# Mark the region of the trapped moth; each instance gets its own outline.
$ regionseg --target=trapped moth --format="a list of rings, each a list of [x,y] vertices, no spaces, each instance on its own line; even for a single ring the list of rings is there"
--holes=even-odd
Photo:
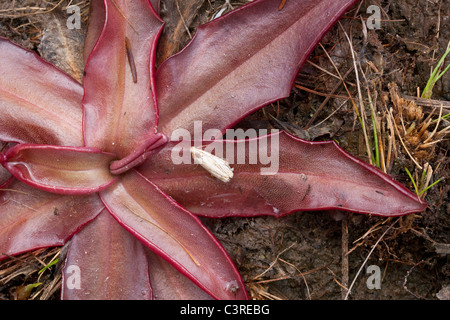
[[[201,149],[195,147],[191,147],[190,150],[192,156],[194,160],[194,163],[199,164],[216,178],[224,182],[229,182],[233,176],[233,168],[230,167],[229,163],[225,160],[212,154]]]

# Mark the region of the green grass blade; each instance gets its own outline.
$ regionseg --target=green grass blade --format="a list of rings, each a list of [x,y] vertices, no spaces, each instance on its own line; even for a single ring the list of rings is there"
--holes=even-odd
[[[416,184],[414,179],[411,174],[409,170],[405,167],[405,170],[410,178],[413,184],[415,191],[417,195],[418,196],[419,196],[419,192]]]
[[[433,183],[426,188],[424,190],[420,191],[419,195],[423,194],[425,192],[441,181],[443,179],[439,179]]]
[[[48,264],[38,271],[39,274],[43,273],[45,270],[54,265],[58,262],[59,259],[55,259],[55,260]]]
[[[444,62],[446,57],[450,52],[450,41],[445,52],[434,69],[422,93],[421,97],[429,99],[432,95],[432,91],[435,84],[449,69],[450,67],[450,63],[442,72],[438,73],[441,67]]]

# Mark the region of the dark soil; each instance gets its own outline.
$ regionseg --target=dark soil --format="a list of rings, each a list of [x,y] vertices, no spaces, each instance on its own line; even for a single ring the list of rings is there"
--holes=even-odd
[[[426,149],[416,149],[412,156],[423,166],[427,162],[434,170],[430,183],[442,179],[426,192],[425,200],[430,204],[426,212],[399,218],[386,218],[339,212],[301,212],[277,219],[267,217],[251,218],[203,219],[206,225],[221,242],[234,260],[246,283],[248,291],[254,299],[345,299],[348,287],[353,286],[347,299],[448,299],[450,288],[450,210],[448,204],[449,179],[448,136]],[[356,120],[354,109],[347,97],[358,98],[357,85],[350,48],[345,33],[350,37],[360,67],[359,74],[364,93],[363,98],[368,109],[366,88],[370,88],[382,129],[381,138],[388,141],[387,117],[385,106],[392,107],[392,92],[388,89],[395,83],[401,96],[417,96],[417,89],[423,90],[430,75],[430,71],[444,53],[450,38],[450,7],[445,0],[411,0],[381,1],[374,0],[362,2],[350,10],[325,37],[300,72],[291,96],[250,116],[236,127],[270,128],[284,129],[300,137],[315,140],[335,140],[348,152],[368,162],[362,128]],[[48,31],[63,11],[58,8],[48,13],[11,19],[0,11],[0,34],[29,49],[34,50],[75,76],[83,68],[64,67],[68,60],[83,61],[78,55],[57,50],[45,40],[52,36],[74,39],[70,52],[81,52],[84,29],[74,34],[64,35],[57,31]],[[224,0],[191,0],[179,1],[179,8],[174,7],[174,1],[162,0],[161,15],[167,21],[158,58],[159,62],[182,48],[189,40],[199,23],[206,22],[223,8],[230,9]],[[444,105],[443,114],[448,113],[450,104],[450,71],[437,82],[433,91],[432,104],[417,103],[426,118],[431,112],[434,119],[438,118],[440,102]],[[396,139],[397,154],[385,168],[388,173],[413,190],[413,186],[404,167],[420,176],[421,172]],[[30,283],[35,279],[24,271],[6,284],[3,272],[19,260],[0,263],[0,299],[12,299],[18,286]],[[375,30],[365,29],[362,22],[367,20],[371,14],[366,12],[369,5],[377,5],[381,10],[381,28]],[[372,279],[365,269],[371,265],[379,267],[381,274],[381,288],[372,290],[366,283]],[[331,57],[341,75],[349,73],[345,80],[348,92],[338,79],[328,74],[337,72],[327,55]],[[32,8],[32,1],[16,1],[16,7],[28,5]],[[50,250],[42,250],[36,253],[51,259]],[[10,8],[10,1],[1,1],[0,9]],[[439,131],[449,125],[448,120],[441,120]],[[231,1],[233,8],[246,2]],[[48,298],[59,298],[57,289]],[[411,136],[406,141],[410,147],[414,146]],[[45,281],[53,281],[56,273]],[[369,121],[369,134],[373,132]],[[322,110],[317,108],[325,101]],[[363,83],[363,75],[368,79]]]

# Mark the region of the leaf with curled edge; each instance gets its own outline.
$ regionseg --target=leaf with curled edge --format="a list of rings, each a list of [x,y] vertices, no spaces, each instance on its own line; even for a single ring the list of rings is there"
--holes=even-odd
[[[154,12],[152,7],[148,1],[142,1],[106,0],[105,7],[107,18],[99,21],[104,21],[102,32],[98,32],[99,23],[94,23],[93,30],[88,32],[88,48],[93,48],[87,60],[83,82],[85,92],[83,100],[84,114],[83,126],[86,146],[98,148],[105,152],[115,153],[119,159],[124,158],[152,138],[156,132],[158,115],[154,98],[152,94],[155,45],[162,28],[162,22]],[[97,3],[94,7],[93,17],[98,16],[102,6]],[[128,58],[126,53],[131,54],[133,62]],[[95,43],[94,39],[99,33],[99,38]]]
[[[11,148],[7,149],[4,153],[0,154],[0,163],[13,175],[21,181],[35,188],[49,192],[63,194],[88,194],[97,192],[111,185],[118,178],[110,173],[109,166],[115,158],[113,154],[101,152],[100,150],[83,147],[66,147],[42,145],[19,144]]]
[[[62,298],[66,300],[115,300],[128,299],[139,300],[152,298],[152,290],[150,283],[146,253],[145,247],[115,221],[105,208],[99,215],[72,238],[66,259],[63,274]]]
[[[276,100],[289,96],[294,81],[300,68],[318,42],[339,17],[356,1],[348,0],[288,0],[281,11],[279,10],[280,0],[268,0],[266,1],[254,1],[200,27],[190,43],[179,53],[162,63],[156,74],[156,93],[159,105],[160,131],[170,136],[175,129],[184,128],[193,133],[194,120],[202,120],[203,130],[212,129],[224,130],[231,127],[248,114]]]
[[[82,113],[81,102],[83,94],[82,86],[68,75],[42,59],[32,52],[23,49],[0,36],[0,141],[7,142],[29,143],[54,145],[83,146],[82,123]]]
[[[7,257],[1,254],[14,255],[39,248],[63,245],[68,239],[88,222],[95,218],[104,207],[97,194],[78,196],[52,194],[32,188],[13,178],[9,184],[3,185],[0,194],[0,259]]]
[[[246,216],[268,215],[281,216],[295,211],[336,209],[375,215],[396,216],[424,210],[427,204],[386,174],[347,153],[334,142],[311,142],[302,140],[284,132],[245,140],[217,140],[209,144],[205,141],[196,143],[210,150],[219,150],[222,158],[227,159],[233,169],[234,176],[230,182],[225,183],[213,177],[200,166],[193,168],[191,164],[174,164],[174,153],[177,157],[183,147],[188,153],[191,142],[187,145],[179,145],[173,142],[156,155],[152,162],[148,161],[140,167],[139,171],[187,209],[199,215],[211,217]],[[261,155],[266,155],[268,159],[261,161]]]
[[[147,258],[149,265],[149,270],[153,293],[153,299],[158,300],[209,300],[214,299],[203,290],[202,290],[186,277],[179,272],[166,261],[159,256],[148,250],[147,254]]]
[[[203,225],[201,221],[174,201],[153,184],[137,172],[133,170],[121,176],[119,181],[111,187],[100,192],[101,198],[109,212],[116,218],[122,226],[153,251],[165,259],[179,271],[216,299],[247,299],[247,294],[244,285],[236,268],[220,244]]]

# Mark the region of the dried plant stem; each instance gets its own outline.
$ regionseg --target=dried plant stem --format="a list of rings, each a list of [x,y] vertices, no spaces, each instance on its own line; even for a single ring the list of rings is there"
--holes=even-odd
[[[336,95],[332,93],[324,93],[308,88],[298,84],[295,84],[296,89],[297,88],[317,95],[326,97],[331,98],[344,99],[348,99],[348,96]]]
[[[341,74],[339,70],[335,64],[333,60],[330,56],[327,51],[319,41],[320,48],[321,47],[322,48],[333,66],[333,67],[337,73],[347,93],[349,98],[350,98],[354,107],[356,113],[359,118],[359,113],[353,98],[352,97],[346,83],[345,83],[344,79],[345,79]],[[353,68],[351,68],[347,71],[346,76],[349,74],[350,74],[350,70],[352,70],[356,68],[356,65],[353,65]],[[345,31],[343,32],[347,35],[345,32]]]
[[[31,9],[38,11],[36,12],[19,14],[17,15],[8,15],[0,14],[0,17],[9,18],[16,18],[28,16],[32,15],[49,13],[53,11],[58,7],[59,7],[64,0],[60,0],[56,5],[51,8],[47,10],[45,10],[45,8],[36,7],[32,7]],[[17,11],[23,11],[28,10],[31,8],[27,7],[23,7],[25,8],[18,8],[12,9],[0,10],[0,12]]]
[[[272,269],[275,264],[276,264],[279,259],[280,256],[285,252],[290,249],[295,245],[298,244],[295,242],[288,247],[282,250],[282,251],[278,253],[276,257],[265,271],[258,275],[253,278],[253,280],[258,280],[256,279],[260,278],[270,270]]]
[[[278,11],[281,11],[283,8],[286,2],[286,0],[281,0],[280,5],[279,3]]]
[[[436,125],[433,131],[427,138],[424,142],[425,144],[429,142],[436,133],[442,117],[443,105],[441,104],[440,108],[439,117],[438,117]]]
[[[371,112],[372,123],[373,129],[373,134],[375,150],[375,162],[378,167],[382,168],[382,170],[386,173],[383,152],[382,141],[380,131],[380,126],[377,120],[376,112],[375,108],[377,95],[375,90],[374,94],[374,98],[372,101],[372,96],[366,76],[359,64],[360,69],[365,81],[366,88],[368,100]]]
[[[406,291],[414,296],[418,299],[420,299],[424,300],[425,298],[419,295],[414,293],[410,290],[407,288],[407,284],[408,278],[411,273],[415,267],[416,267],[425,261],[421,261],[413,265],[411,269],[409,270],[408,271],[404,278],[403,287]]]
[[[311,65],[325,73],[339,80],[341,79],[340,77],[336,75],[317,64],[309,60],[307,60],[307,63],[311,64]]]
[[[129,37],[125,37],[125,45],[127,53],[128,60],[132,76],[134,84],[135,83],[137,83],[137,72],[134,57],[132,51],[130,42],[128,38]]]
[[[327,96],[325,99],[317,109],[313,116],[308,122],[304,128],[306,130],[310,127],[315,120],[319,114],[320,112],[332,96]],[[344,81],[347,76],[353,71],[353,67],[352,67],[343,75],[345,76],[339,76],[341,81],[336,84],[332,89],[329,95],[333,95],[334,93],[339,87],[342,84],[346,87],[345,81]],[[353,105],[355,105],[354,100],[349,93],[348,89],[347,91],[349,95],[347,99],[351,99]]]
[[[348,249],[348,228],[347,219],[343,219],[341,225],[342,229],[341,246],[342,250],[341,254],[342,260],[341,265],[342,277],[342,281],[341,279],[342,285],[341,294],[343,299],[345,299],[345,296],[348,290],[349,272]]]
[[[359,117],[360,123],[362,127],[366,146],[366,149],[370,164],[373,164],[371,147],[369,141],[366,127],[365,122],[365,110],[364,106],[362,93],[361,86],[359,78],[359,74],[355,54],[354,49],[351,41],[347,33],[341,23],[339,21],[339,24],[343,31],[349,45],[351,54],[352,56],[353,64],[355,72],[357,88],[360,108],[361,113]]]
[[[388,149],[386,157],[386,172],[389,173],[392,167],[394,158],[398,155],[397,154],[395,139],[394,119],[392,118],[392,114],[388,111],[386,107],[385,108],[384,114],[387,121],[387,125],[389,132],[390,132],[389,137]]]
[[[189,32],[189,27],[187,25],[183,15],[180,9],[179,5],[178,0],[175,0],[176,7],[179,14],[181,18],[181,20],[186,31],[190,39],[192,39],[192,35],[190,31]]]
[[[443,109],[447,111],[450,111],[450,101],[446,101],[430,99],[421,98],[408,95],[401,95],[402,98],[407,99],[413,101],[418,105],[428,108],[436,108],[441,106],[442,104]]]
[[[346,101],[343,101],[339,107],[334,110],[331,114],[321,121],[310,128],[314,128],[319,126],[330,118],[338,111],[347,103],[348,99],[344,100]]]
[[[376,242],[371,249],[365,260],[363,262],[357,273],[350,286],[344,298],[344,300],[348,300],[349,295],[351,294],[351,290],[353,287],[358,277],[368,260],[375,249],[379,243],[383,238],[388,231],[398,222],[400,218],[397,218],[383,233]]]
[[[293,264],[286,261],[280,258],[279,259],[280,261],[287,264],[292,267],[295,268],[299,275],[302,277],[306,287],[307,295],[308,299],[311,300],[311,296],[310,291],[305,275],[294,265]]]
[[[401,143],[411,160],[415,163],[416,166],[422,170],[423,169],[422,167],[414,158],[410,153],[408,149],[402,139],[399,131],[398,130],[397,126],[394,123],[394,128]],[[392,110],[391,108],[390,113],[393,119]]]

